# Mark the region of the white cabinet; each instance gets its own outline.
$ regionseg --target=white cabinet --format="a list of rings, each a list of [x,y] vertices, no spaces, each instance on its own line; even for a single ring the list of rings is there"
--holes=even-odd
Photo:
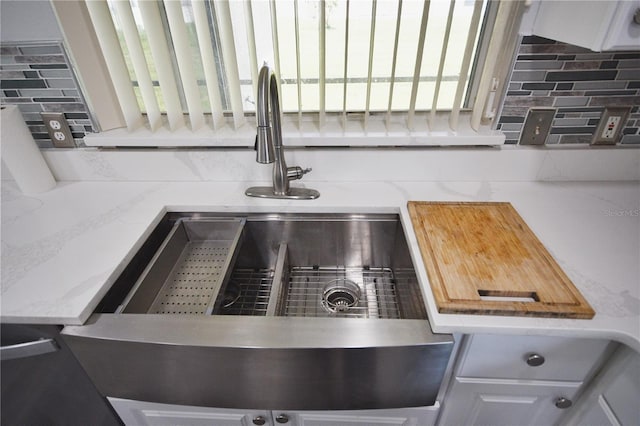
[[[585,380],[593,375],[596,369],[611,351],[611,343],[605,340],[581,339],[538,336],[472,335],[464,337],[453,371],[454,376],[444,397],[441,417],[437,424],[444,425],[554,425],[567,415]]]
[[[495,426],[524,425],[551,425],[557,422],[564,413],[563,409],[555,407],[556,402],[563,398],[572,400],[579,387],[579,383],[550,383],[527,381],[515,382],[504,380],[488,380],[464,378],[454,378],[450,393],[446,398],[445,410],[440,425],[490,425]]]
[[[595,379],[589,388],[576,406],[573,415],[568,421],[568,425],[600,426],[609,425],[640,425],[640,355],[627,347],[621,347]]]
[[[280,425],[295,426],[418,426],[430,426],[435,424],[439,408],[438,404],[428,407],[408,408],[398,409],[339,411],[281,411],[226,409],[188,406],[153,403],[114,398],[107,398],[126,426],[173,426],[177,425],[190,426],[251,426],[255,425],[276,426]]]
[[[485,335],[471,335],[466,338],[465,349],[459,361],[458,375],[465,377],[542,380],[582,381],[592,367],[603,355],[610,342],[606,340],[583,339],[564,337]],[[528,358],[537,358],[536,362]]]
[[[640,0],[591,0],[583,1],[557,0],[555,1],[540,1],[534,4],[527,13],[524,20],[527,27],[521,29],[525,33],[530,33],[540,36],[588,48],[595,51],[612,50],[637,50],[640,45],[640,25],[633,22],[633,18],[636,11],[640,6]]]
[[[254,420],[265,420],[265,425],[273,425],[269,411],[249,410],[219,409],[154,403],[116,398],[107,398],[123,422],[127,426],[173,426],[177,425],[186,426],[252,426]],[[254,424],[262,423],[258,421]]]
[[[439,404],[430,407],[408,408],[398,409],[376,410],[340,411],[302,411],[289,413],[290,418],[294,420],[291,425],[294,426],[427,426],[434,425],[439,411]]]

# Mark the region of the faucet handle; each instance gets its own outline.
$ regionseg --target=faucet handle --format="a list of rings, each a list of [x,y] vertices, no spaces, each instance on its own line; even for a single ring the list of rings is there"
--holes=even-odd
[[[313,170],[310,168],[302,169],[302,168],[298,166],[293,166],[295,167],[288,167],[287,170],[287,176],[288,180],[297,180],[302,178],[304,174],[306,174]]]

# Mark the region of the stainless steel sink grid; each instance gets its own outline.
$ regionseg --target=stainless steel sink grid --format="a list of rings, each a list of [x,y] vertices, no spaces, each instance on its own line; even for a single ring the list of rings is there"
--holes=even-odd
[[[239,300],[242,295],[240,287],[233,282],[231,281],[227,284],[225,292],[218,296],[223,298],[221,304],[222,308],[227,309],[233,305]]]
[[[396,296],[393,272],[390,268],[329,268],[295,267],[291,269],[289,285],[285,300],[284,316],[366,318],[380,318],[395,319],[400,318],[400,310]],[[347,307],[343,310],[334,311],[327,309],[323,302],[323,291],[326,284],[339,279],[345,279],[356,283],[360,289],[360,295],[354,306]]]
[[[171,404],[246,409],[293,410],[346,410],[396,408],[432,405],[437,397],[453,345],[453,336],[431,333],[421,291],[398,214],[251,214],[169,213],[161,218],[84,326],[66,326],[61,334],[103,396]]]
[[[394,268],[394,283],[396,289],[401,289],[404,291],[397,291],[396,294],[399,306],[402,306],[405,312],[411,312],[423,314],[424,312],[424,304],[416,275],[413,268]],[[420,318],[420,316],[416,316],[415,318]]]
[[[230,277],[229,284],[238,287],[240,294],[237,300],[225,308],[223,302],[225,295],[224,291],[219,297],[222,300],[216,303],[220,305],[219,313],[225,315],[238,315],[261,316],[266,316],[273,279],[274,271],[271,269],[235,269]]]
[[[396,281],[392,268],[352,268],[312,267],[290,267],[288,283],[284,284],[284,305],[276,315],[299,317],[327,317],[399,319],[401,314],[400,302],[396,294]],[[217,313],[224,315],[239,315],[262,316],[266,315],[274,276],[274,269],[235,269],[231,276],[228,285],[240,287],[240,295],[235,302],[226,307],[222,302],[226,296],[224,291],[218,296],[220,309]],[[360,288],[360,294],[356,299],[354,304],[337,311],[327,307],[323,297],[323,290],[327,284],[344,279],[352,281]],[[416,284],[415,274],[406,272],[405,285]]]

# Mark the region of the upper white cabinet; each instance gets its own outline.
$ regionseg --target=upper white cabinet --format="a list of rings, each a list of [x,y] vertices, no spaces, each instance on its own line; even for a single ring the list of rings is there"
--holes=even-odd
[[[640,24],[634,23],[634,15],[640,7],[640,0],[607,0],[573,1],[562,0],[560,1],[540,1],[533,4],[525,16],[521,30],[524,34],[531,34],[583,47],[596,51],[617,50],[640,50]]]

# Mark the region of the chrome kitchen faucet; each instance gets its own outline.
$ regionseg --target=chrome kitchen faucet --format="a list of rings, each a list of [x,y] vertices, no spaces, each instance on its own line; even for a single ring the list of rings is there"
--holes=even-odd
[[[273,169],[273,186],[251,187],[244,192],[248,196],[266,198],[293,199],[314,199],[319,197],[320,193],[316,190],[304,188],[291,188],[288,181],[301,179],[303,175],[311,171],[311,169],[303,169],[297,166],[287,167],[284,155],[284,149],[282,138],[281,120],[277,80],[274,72],[265,64],[261,69],[259,74],[256,111],[258,124],[255,148],[257,152],[256,161],[263,164],[275,163]]]

